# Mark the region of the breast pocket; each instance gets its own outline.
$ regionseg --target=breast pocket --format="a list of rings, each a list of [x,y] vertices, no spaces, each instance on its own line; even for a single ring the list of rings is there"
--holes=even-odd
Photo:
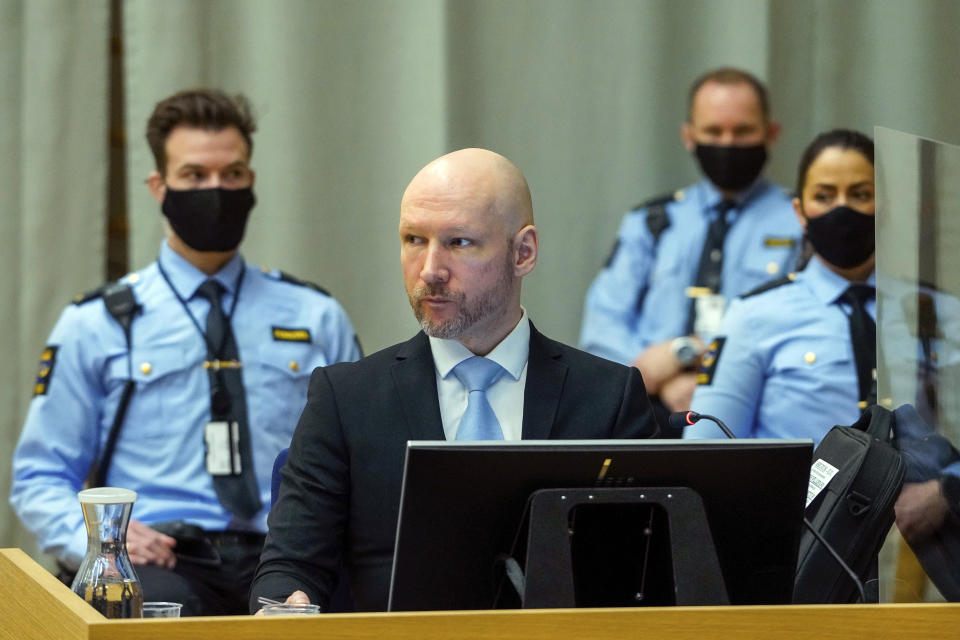
[[[839,336],[830,339],[806,340],[796,340],[785,345],[776,352],[771,363],[772,372],[769,379],[772,386],[780,385],[790,390],[801,388],[816,392],[834,388],[838,380],[850,375],[850,371],[855,371],[852,355],[852,348],[849,340]]]
[[[652,267],[651,282],[663,285],[669,285],[680,282],[683,278],[684,264],[678,257],[677,253],[669,253],[665,251],[658,251]]]
[[[248,401],[252,416],[262,428],[275,433],[292,434],[305,403],[310,376],[314,368],[326,364],[316,346],[310,343],[276,341],[264,344],[250,357],[245,360],[245,367],[249,366],[252,385],[247,387],[252,391]]]
[[[124,430],[136,430],[137,435],[146,438],[155,438],[167,435],[171,424],[185,420],[199,419],[200,414],[206,414],[208,405],[208,383],[200,356],[188,354],[182,347],[172,346],[134,348],[130,358],[125,354],[112,358],[109,363],[107,376],[108,398],[105,409],[111,422],[117,410],[126,380],[133,378],[135,386],[124,420]],[[196,392],[202,388],[202,394]]]
[[[747,290],[788,274],[796,270],[797,241],[791,238],[770,236],[763,238],[761,246],[754,246],[744,253],[742,261],[744,275],[747,280],[746,284]]]

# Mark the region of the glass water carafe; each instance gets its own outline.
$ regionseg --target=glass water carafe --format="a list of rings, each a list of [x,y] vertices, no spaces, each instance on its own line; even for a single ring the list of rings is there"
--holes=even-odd
[[[137,496],[136,492],[122,488],[102,487],[82,491],[78,493],[83,513],[88,539],[87,551],[72,584],[71,589],[107,618],[142,618],[143,597],[141,585],[126,550],[126,534],[132,508]]]

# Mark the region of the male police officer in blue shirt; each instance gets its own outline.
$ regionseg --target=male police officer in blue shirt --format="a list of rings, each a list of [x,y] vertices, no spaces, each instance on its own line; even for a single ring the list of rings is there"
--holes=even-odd
[[[356,359],[361,355],[350,321],[341,306],[325,292],[280,273],[248,265],[237,251],[254,201],[251,158],[254,123],[245,98],[210,89],[181,92],[158,103],[147,125],[147,136],[158,166],[146,181],[167,220],[167,238],[156,261],[111,286],[84,297],[63,312],[49,339],[20,442],[14,455],[11,503],[43,550],[53,553],[64,567],[76,569],[86,549],[86,533],[76,495],[92,468],[99,470],[94,481],[135,490],[138,494],[128,532],[127,548],[143,585],[145,600],[177,600],[190,615],[246,613],[246,596],[263,541],[269,505],[271,466],[279,450],[288,446],[305,399],[310,373],[315,367]],[[136,313],[110,314],[118,291],[132,293]],[[126,387],[133,387],[125,413],[121,408]]]
[[[770,118],[766,89],[755,77],[741,70],[724,68],[708,72],[694,82],[689,93],[689,113],[681,131],[684,145],[697,159],[706,179],[681,191],[643,203],[624,217],[613,254],[588,291],[580,340],[582,349],[640,369],[647,388],[661,414],[687,409],[696,385],[696,370],[703,345],[716,331],[727,300],[792,269],[799,251],[801,232],[786,193],[760,176],[769,150],[779,134],[779,125]]]

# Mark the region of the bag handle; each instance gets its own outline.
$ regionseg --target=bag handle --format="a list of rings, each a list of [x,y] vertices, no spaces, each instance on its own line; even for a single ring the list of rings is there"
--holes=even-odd
[[[878,405],[871,405],[864,411],[858,419],[851,427],[867,433],[880,441],[887,443],[891,441],[895,419],[893,413],[887,409]]]

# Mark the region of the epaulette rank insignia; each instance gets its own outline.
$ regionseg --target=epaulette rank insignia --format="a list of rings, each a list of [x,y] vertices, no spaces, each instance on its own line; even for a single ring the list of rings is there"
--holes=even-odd
[[[740,297],[745,299],[771,290],[793,282],[796,277],[796,273],[792,272],[782,277],[772,280],[744,293]]]
[[[317,284],[299,279],[283,271],[278,271],[278,276],[281,281],[300,286],[306,287],[312,289],[329,297],[331,294],[325,289]]]
[[[72,302],[76,305],[81,305],[92,300],[102,297],[104,290],[109,285],[105,284],[97,288],[75,297]]]
[[[134,272],[127,275],[114,282],[108,282],[86,293],[75,296],[72,302],[75,305],[81,305],[87,302],[103,297],[107,289],[117,284],[123,284],[132,285],[139,281],[140,277],[139,273]]]
[[[638,203],[631,208],[631,212],[640,211],[659,205],[665,205],[671,202],[682,202],[685,198],[685,192],[681,189],[667,194],[663,194]]]
[[[616,256],[620,246],[619,236],[615,241],[613,246],[607,258],[604,263],[604,269],[609,268],[613,262]]]

